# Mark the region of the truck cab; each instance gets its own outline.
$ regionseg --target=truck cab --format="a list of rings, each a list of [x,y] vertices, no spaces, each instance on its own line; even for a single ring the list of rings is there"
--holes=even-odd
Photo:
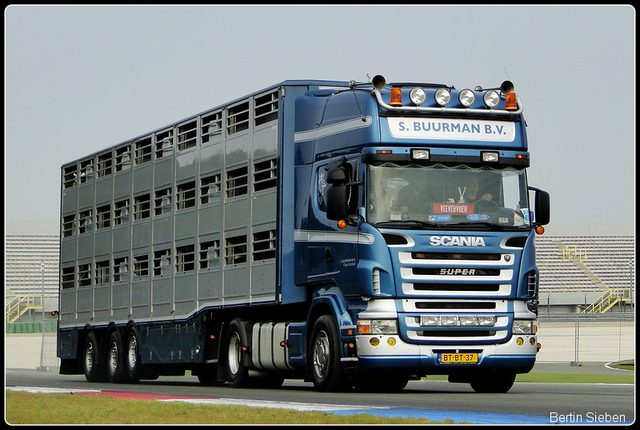
[[[297,221],[299,271],[295,281],[311,287],[314,298],[334,294],[345,310],[337,317],[342,336],[341,357],[344,370],[357,385],[369,385],[373,374],[377,383],[403,387],[407,380],[430,374],[447,374],[452,382],[470,382],[477,391],[509,391],[516,374],[531,371],[539,345],[536,339],[538,282],[534,245],[536,228],[549,222],[549,194],[527,186],[526,170],[530,159],[521,102],[506,106],[515,96],[511,83],[502,84],[502,90],[459,90],[439,84],[388,84],[376,76],[373,90],[342,90],[308,93],[299,99],[297,112],[303,116],[315,106],[322,114],[313,115],[314,126],[299,116],[296,131],[299,209]],[[443,91],[452,102],[442,107]]]

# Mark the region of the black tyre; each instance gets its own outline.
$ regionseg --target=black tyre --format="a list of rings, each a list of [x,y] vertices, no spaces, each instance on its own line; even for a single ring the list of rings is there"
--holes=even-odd
[[[94,332],[90,332],[86,337],[83,352],[83,365],[85,377],[88,382],[104,382],[108,380],[104,357],[104,355],[101,349]]]
[[[248,370],[245,364],[245,357],[247,344],[245,331],[242,326],[241,322],[237,320],[233,320],[230,325],[227,333],[226,363],[227,379],[231,387],[236,388],[247,386],[248,380]]]
[[[310,360],[310,369],[313,382],[317,390],[322,391],[341,391],[350,387],[347,377],[343,374],[340,361],[340,342],[339,333],[335,321],[329,316],[324,315],[318,318],[314,325],[311,337],[310,351],[308,356]]]
[[[499,373],[497,374],[491,374],[481,375],[472,379],[470,384],[476,393],[506,393],[511,389],[515,381],[516,375],[511,373],[505,374]]]
[[[198,372],[196,376],[201,384],[210,386],[217,385],[217,365],[213,364],[208,364],[199,368],[197,371]]]
[[[142,365],[140,359],[140,343],[139,332],[135,326],[131,326],[128,331],[125,346],[125,360],[128,379],[129,382],[137,383],[140,379],[140,370]]]
[[[355,388],[359,391],[365,392],[390,393],[402,391],[408,383],[409,377],[402,375],[384,375],[380,377],[374,377],[374,375],[357,375],[353,380]]]
[[[123,349],[123,345],[120,333],[116,329],[110,334],[107,346],[107,373],[110,381],[114,383],[119,383],[126,382],[128,376],[125,361],[125,355]]]

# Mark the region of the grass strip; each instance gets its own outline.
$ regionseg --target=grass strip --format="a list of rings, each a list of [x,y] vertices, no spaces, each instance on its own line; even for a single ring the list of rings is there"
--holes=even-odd
[[[6,422],[13,425],[24,424],[248,424],[345,424],[345,416],[322,412],[301,412],[284,409],[258,408],[242,406],[216,405],[198,405],[180,402],[165,402],[154,400],[121,399],[108,397],[64,394],[50,394],[28,393],[6,390],[5,406]],[[408,418],[375,416],[368,414],[357,414],[348,417],[348,424],[446,424],[454,421],[438,422],[420,418]]]

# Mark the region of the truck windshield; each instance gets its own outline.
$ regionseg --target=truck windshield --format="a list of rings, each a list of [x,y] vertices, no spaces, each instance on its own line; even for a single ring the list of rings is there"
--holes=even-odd
[[[435,165],[425,166],[414,164],[398,164],[386,162],[367,165],[367,221],[373,225],[403,228],[455,228],[522,229],[530,227],[528,196],[525,171],[509,167],[501,168]]]

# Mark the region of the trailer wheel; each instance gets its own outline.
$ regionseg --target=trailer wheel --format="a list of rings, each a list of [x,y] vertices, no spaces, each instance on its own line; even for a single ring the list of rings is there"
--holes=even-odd
[[[315,386],[319,391],[340,391],[349,388],[347,377],[343,374],[340,361],[340,355],[339,344],[340,342],[338,330],[335,321],[329,316],[323,315],[317,319],[314,325],[311,338],[310,351],[309,355],[310,359],[312,379]]]
[[[123,352],[122,341],[121,336],[118,330],[115,330],[110,334],[107,349],[107,373],[110,381],[114,383],[126,382],[127,374],[125,360],[125,355]]]
[[[131,326],[128,331],[126,344],[125,357],[127,373],[129,382],[137,383],[140,379],[140,369],[141,367],[139,345],[139,335],[136,326]]]
[[[516,375],[511,373],[507,373],[503,374],[499,373],[500,374],[490,374],[480,375],[472,379],[469,383],[476,393],[506,393],[511,389],[514,383]]]
[[[85,377],[88,382],[103,382],[108,380],[106,369],[104,362],[104,358],[94,332],[92,330],[86,337],[85,341],[83,359],[83,365]]]
[[[226,367],[228,380],[231,387],[236,388],[246,386],[248,381],[248,370],[245,365],[244,360],[244,356],[246,352],[246,337],[245,332],[241,324],[238,320],[233,320],[230,325],[227,337],[227,354]]]

